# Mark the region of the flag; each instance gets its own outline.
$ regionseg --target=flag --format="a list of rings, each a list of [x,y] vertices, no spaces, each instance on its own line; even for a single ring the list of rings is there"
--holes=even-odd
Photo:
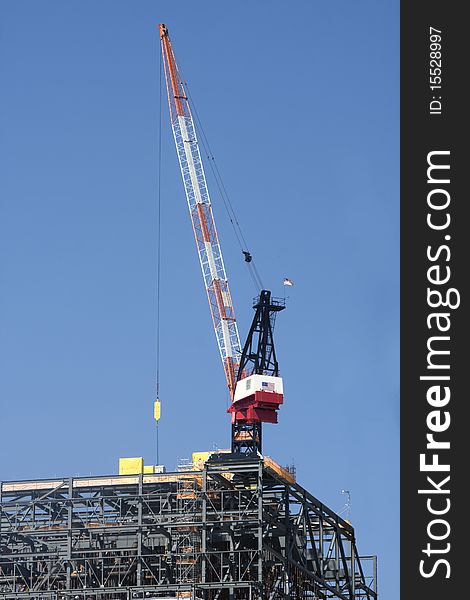
[[[293,286],[294,284],[294,283],[291,279],[285,278],[284,277],[283,284],[285,286]]]

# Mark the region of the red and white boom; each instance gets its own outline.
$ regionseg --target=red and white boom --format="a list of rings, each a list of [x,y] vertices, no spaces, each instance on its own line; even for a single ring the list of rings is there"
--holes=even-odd
[[[233,305],[215,224],[203,166],[201,158],[195,128],[184,84],[180,76],[166,26],[162,24],[159,27],[171,122],[181,171],[203,276],[219,349],[223,364],[228,387],[233,399],[241,353],[241,347]]]

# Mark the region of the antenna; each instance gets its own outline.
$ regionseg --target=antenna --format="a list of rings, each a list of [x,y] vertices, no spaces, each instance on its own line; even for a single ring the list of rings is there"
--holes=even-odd
[[[344,507],[340,512],[339,514],[345,513],[345,516],[348,521],[350,519],[351,507],[351,494],[349,490],[343,490],[345,489],[341,490],[341,494],[346,495],[346,503]]]

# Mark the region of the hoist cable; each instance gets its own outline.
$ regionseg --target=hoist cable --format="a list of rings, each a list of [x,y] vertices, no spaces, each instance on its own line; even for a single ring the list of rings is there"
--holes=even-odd
[[[201,144],[207,156],[213,176],[223,201],[230,221],[240,248],[243,253],[247,252],[250,257],[250,261],[246,261],[251,278],[257,291],[263,289],[262,281],[258,271],[255,265],[232,203],[229,196],[216,161],[211,149],[209,141],[204,129],[193,98],[191,95],[187,81],[184,82],[190,105],[193,110],[196,122],[201,133]]]
[[[159,401],[160,393],[160,301],[161,279],[161,186],[162,164],[162,70],[163,66],[162,61],[162,55],[159,51],[160,58],[159,65],[159,100],[158,145],[157,201],[157,246],[156,251],[157,271],[156,276],[157,280],[156,301],[156,308],[155,355],[155,390],[156,400]],[[156,464],[159,465],[159,423],[157,420],[156,425],[155,442],[156,458]]]
[[[160,53],[159,86],[159,121],[158,144],[158,171],[157,194],[157,284],[156,313],[156,371],[155,376],[156,398],[159,399],[160,385],[160,290],[161,268],[161,197],[162,147],[162,59]]]

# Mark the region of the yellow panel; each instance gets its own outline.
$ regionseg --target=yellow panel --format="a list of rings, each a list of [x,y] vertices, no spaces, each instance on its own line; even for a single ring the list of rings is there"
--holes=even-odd
[[[152,474],[155,473],[155,466],[153,465],[144,465],[143,472],[147,474],[148,473]]]
[[[154,417],[155,421],[159,422],[161,415],[161,405],[159,400],[158,400],[154,402]]]
[[[144,459],[141,457],[134,457],[130,458],[119,458],[119,475],[135,474],[143,473],[144,467]]]
[[[212,453],[210,452],[204,451],[206,452],[193,452],[192,454],[192,458],[193,470],[202,470],[204,467],[205,462],[207,461],[209,457]]]

